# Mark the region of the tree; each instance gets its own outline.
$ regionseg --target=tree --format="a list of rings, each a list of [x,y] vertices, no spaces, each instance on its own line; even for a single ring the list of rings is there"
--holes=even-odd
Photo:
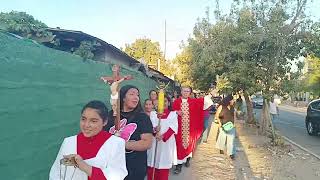
[[[159,42],[152,42],[151,39],[143,38],[139,39],[137,39],[134,43],[130,44],[126,44],[125,47],[124,52],[128,54],[130,56],[140,61],[144,61],[147,65],[153,67],[151,68],[157,69],[158,64],[158,60],[160,60],[160,72],[164,73],[164,74],[169,76],[172,75],[172,66],[171,62],[165,60],[161,51]]]
[[[151,65],[157,67],[157,61],[162,58],[162,53],[160,49],[160,46],[158,42],[152,42],[151,40],[146,38],[141,38],[143,39],[138,39],[133,43],[131,45],[127,44],[125,46],[125,53],[126,53],[130,56],[138,60],[142,59],[144,60],[146,64]]]
[[[307,32],[305,37],[303,41],[304,47],[306,49],[304,49],[306,56],[307,73],[303,83],[307,85],[306,90],[312,92],[317,96],[320,97],[320,22],[315,22],[317,23],[312,24],[311,29],[309,32]]]
[[[175,72],[175,68],[173,62],[169,60],[163,60],[159,62],[161,63],[160,69],[160,73],[161,72],[167,76],[170,77],[174,77]]]
[[[228,78],[234,92],[243,91],[248,104],[247,105],[250,119],[252,107],[249,99],[249,95],[258,91],[262,91],[265,99],[262,120],[263,124],[262,133],[266,133],[270,123],[270,117],[267,116],[269,100],[272,95],[280,93],[284,91],[281,85],[291,75],[290,67],[294,60],[303,54],[305,36],[310,29],[310,22],[304,14],[306,4],[308,0],[267,1],[263,0],[249,1],[236,0],[229,15],[221,16],[219,15],[216,23],[212,24],[207,12],[207,17],[196,23],[192,37],[188,40],[191,53],[190,70],[192,81],[196,87],[205,88],[209,85],[212,78],[217,74]]]
[[[0,13],[0,29],[2,29],[11,33],[13,33],[23,37],[33,39],[40,43],[47,42],[53,42],[54,37],[51,32],[46,31],[47,25],[37,20],[32,16],[24,12],[12,11],[8,13]]]
[[[312,91],[316,96],[320,97],[320,59],[319,57],[311,56],[307,58],[309,72],[307,74],[307,85],[308,89]]]
[[[198,20],[194,28],[193,37],[188,39],[188,47],[191,54],[190,67],[190,71],[186,71],[190,74],[191,80],[196,88],[202,90],[207,90],[212,82],[216,80],[216,75],[221,75],[225,72],[228,67],[228,63],[225,59],[225,52],[229,50],[229,44],[224,42],[231,36],[232,32],[232,24],[228,22],[219,22],[215,25],[210,24],[209,11],[207,10],[206,14],[207,16],[201,20]],[[219,33],[223,31],[224,33]]]
[[[173,62],[175,69],[175,80],[176,80],[181,84],[187,86],[193,87],[193,85],[191,82],[191,80],[190,73],[186,73],[190,71],[191,53],[190,51],[191,50],[186,47],[184,47],[182,52],[176,56]]]
[[[83,41],[79,44],[81,45],[77,48],[75,50],[73,53],[82,57],[84,60],[91,59],[94,57],[94,53],[92,52],[97,48],[95,47],[101,46],[101,44],[96,42],[97,41]]]
[[[232,87],[230,82],[226,76],[225,78],[222,74],[222,76],[217,76],[216,81],[217,87],[216,87],[219,92],[223,93],[228,94],[232,93]]]
[[[304,46],[304,50],[306,54],[307,57],[307,55],[311,56],[320,57],[320,22],[316,22],[310,26],[312,27],[308,33],[307,31],[302,42]]]
[[[211,24],[209,21],[208,11],[206,19],[205,17],[195,25],[194,32],[194,37],[189,39],[189,47],[192,51],[191,70],[189,71],[191,74],[192,80],[197,88],[203,89],[207,89],[211,82],[215,79],[216,75],[222,75],[223,77],[227,77],[233,92],[243,91],[246,99],[249,114],[248,119],[249,123],[253,121],[253,110],[248,96],[252,93],[258,91],[257,81],[255,69],[256,63],[252,59],[255,52],[255,48],[251,48],[258,45],[259,41],[256,37],[252,36],[253,30],[255,26],[251,13],[246,9],[239,12],[240,19],[233,19],[230,17],[219,19],[216,24]]]

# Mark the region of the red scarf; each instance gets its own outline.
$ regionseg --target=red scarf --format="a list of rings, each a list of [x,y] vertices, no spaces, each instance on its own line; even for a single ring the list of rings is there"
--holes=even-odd
[[[167,108],[166,108],[163,113],[161,117],[161,119],[167,119],[167,118],[171,111]]]

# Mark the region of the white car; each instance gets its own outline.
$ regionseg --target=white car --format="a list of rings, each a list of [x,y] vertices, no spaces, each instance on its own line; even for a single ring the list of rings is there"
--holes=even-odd
[[[261,96],[257,96],[255,97],[254,97],[251,99],[252,101],[253,108],[262,108],[263,106],[263,97]]]

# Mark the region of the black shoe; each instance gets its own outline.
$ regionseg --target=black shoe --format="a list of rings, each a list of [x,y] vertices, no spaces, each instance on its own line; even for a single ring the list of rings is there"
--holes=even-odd
[[[230,155],[230,157],[233,161],[235,158],[235,156],[234,155]]]
[[[185,167],[190,167],[190,159],[192,158],[187,158],[187,160],[185,164]]]
[[[175,175],[176,174],[180,174],[181,172],[182,166],[180,163],[178,166],[177,164],[174,170]]]
[[[224,151],[222,150],[220,150],[220,154],[224,154]]]

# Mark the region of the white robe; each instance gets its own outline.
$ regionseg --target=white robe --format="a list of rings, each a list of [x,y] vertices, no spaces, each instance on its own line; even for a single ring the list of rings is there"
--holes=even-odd
[[[123,180],[127,175],[126,163],[125,158],[125,141],[120,138],[115,136],[111,136],[108,140],[106,140],[99,150],[94,158],[84,160],[88,165],[97,167],[101,169],[105,177],[109,180]],[[62,159],[64,155],[77,154],[77,135],[65,138],[62,144],[56,159],[52,167],[51,168],[49,176],[49,180],[60,180],[60,169],[61,167],[62,180],[65,170],[66,166],[62,165],[60,167],[60,159]],[[88,180],[88,177],[86,173],[76,168],[74,175],[72,179],[75,180]],[[66,180],[71,180],[71,178],[75,168],[71,166],[67,166]]]
[[[160,169],[170,169],[172,166],[177,164],[177,154],[176,143],[174,134],[172,134],[172,136],[165,142],[162,141],[158,141],[157,148],[157,155],[155,164],[155,168]],[[161,129],[160,130],[160,134],[163,135],[170,128],[174,131],[175,135],[178,131],[178,123],[176,111],[172,111],[164,121],[163,118],[160,122]],[[147,160],[148,164],[149,167],[153,167],[154,153],[155,153],[156,139],[154,136],[152,146],[147,152],[148,156]],[[155,111],[150,112],[150,118],[154,127],[158,126],[158,120],[157,115]]]
[[[203,110],[207,110],[208,108],[214,104],[211,98],[212,98],[212,95],[206,95],[204,98],[204,103]]]

